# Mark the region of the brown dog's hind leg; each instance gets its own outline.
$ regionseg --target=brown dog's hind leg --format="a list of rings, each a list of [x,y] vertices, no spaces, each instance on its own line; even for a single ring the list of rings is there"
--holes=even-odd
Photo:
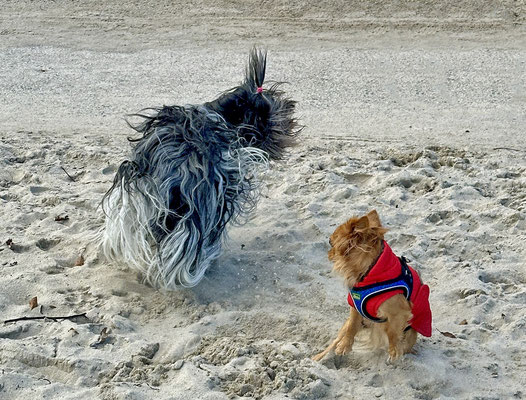
[[[340,330],[336,339],[322,352],[311,358],[316,361],[320,360],[333,349],[336,348],[335,353],[340,355],[345,354],[352,349],[355,335],[362,329],[362,317],[355,309],[351,307],[350,314],[348,318]]]
[[[417,338],[417,333],[414,329],[410,328],[410,329],[404,332],[404,336],[402,340],[403,344],[403,353],[405,354],[410,353],[417,354],[412,349],[416,342]]]

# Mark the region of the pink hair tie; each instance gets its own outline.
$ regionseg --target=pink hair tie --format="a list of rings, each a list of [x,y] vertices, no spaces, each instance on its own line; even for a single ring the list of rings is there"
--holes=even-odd
[[[263,92],[263,88],[261,87],[257,87],[257,92],[258,94]]]

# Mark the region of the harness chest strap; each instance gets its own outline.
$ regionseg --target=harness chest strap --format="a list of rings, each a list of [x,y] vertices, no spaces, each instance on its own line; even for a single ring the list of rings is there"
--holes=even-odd
[[[381,294],[397,290],[401,290],[408,301],[411,297],[413,288],[413,276],[404,257],[399,257],[401,272],[399,276],[393,279],[359,287],[355,286],[350,289],[349,293],[349,297],[352,301],[355,308],[363,317],[375,322],[386,322],[386,320],[378,318],[370,314],[367,309],[367,303],[373,298]]]

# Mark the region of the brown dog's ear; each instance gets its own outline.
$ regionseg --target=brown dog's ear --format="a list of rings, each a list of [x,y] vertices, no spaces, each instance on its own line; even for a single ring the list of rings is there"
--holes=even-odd
[[[369,220],[367,216],[362,216],[364,217],[359,218],[357,222],[355,223],[354,228],[355,230],[359,231],[367,229],[370,225]]]
[[[371,210],[367,215],[368,218],[370,223],[370,226],[375,227],[380,227],[382,226],[381,223],[379,216],[376,210]]]
[[[381,239],[383,240],[385,233],[389,231],[388,229],[380,226],[378,227],[373,227],[372,232],[373,230],[374,235],[379,239]]]

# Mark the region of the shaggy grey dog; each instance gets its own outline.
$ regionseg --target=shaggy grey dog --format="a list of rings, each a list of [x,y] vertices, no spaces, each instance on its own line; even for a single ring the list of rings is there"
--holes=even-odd
[[[284,148],[291,145],[299,129],[293,116],[295,102],[284,97],[277,83],[263,90],[266,65],[266,53],[254,49],[250,54],[245,80],[242,84],[221,95],[218,99],[201,105],[165,106],[159,109],[150,109],[135,115],[143,118],[143,123],[132,127],[143,136],[133,140],[132,160],[124,161],[119,167],[112,186],[106,194],[102,204],[107,218],[100,238],[103,252],[107,258],[125,263],[141,271],[148,282],[157,287],[172,289],[179,285],[190,287],[199,283],[212,261],[220,255],[226,224],[231,221],[238,221],[253,210],[258,198],[258,185],[255,176],[257,171],[268,164],[268,160],[281,158]]]

